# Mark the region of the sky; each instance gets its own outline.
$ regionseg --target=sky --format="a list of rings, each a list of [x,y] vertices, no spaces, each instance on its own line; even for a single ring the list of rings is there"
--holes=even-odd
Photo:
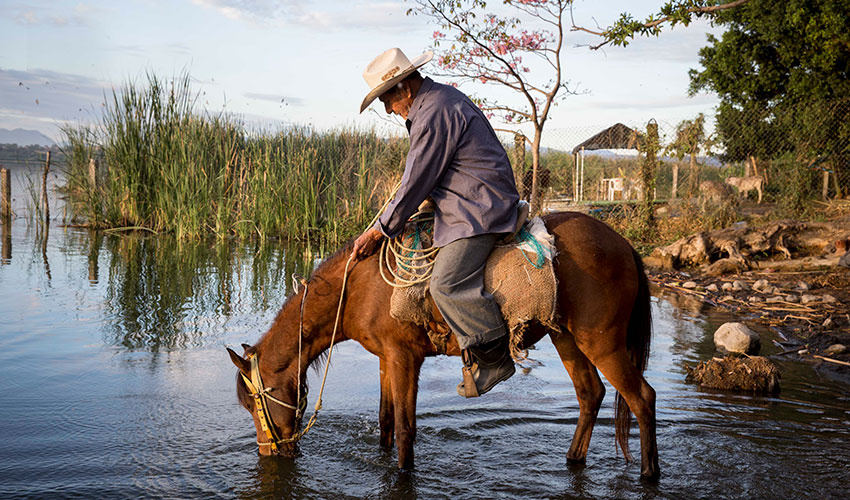
[[[0,128],[35,129],[59,141],[62,125],[93,122],[101,116],[104,97],[128,81],[142,82],[147,71],[169,78],[187,71],[206,111],[234,113],[255,129],[273,130],[290,125],[307,125],[323,130],[341,127],[374,128],[383,133],[402,133],[404,129],[386,119],[379,101],[363,114],[358,113],[360,103],[369,89],[361,73],[370,60],[391,47],[400,47],[411,59],[429,48],[436,27],[423,16],[407,16],[410,0],[136,0],[30,1],[0,0]],[[699,20],[686,27],[667,28],[660,37],[637,39],[626,48],[608,47],[593,52],[584,45],[595,41],[591,36],[576,32],[569,33],[563,55],[566,77],[579,92],[560,101],[546,127],[551,145],[581,141],[581,136],[619,121],[635,126],[654,119],[669,127],[700,112],[711,113],[718,100],[710,94],[688,95],[688,69],[698,68],[698,49],[706,45],[706,33],[720,31]],[[641,19],[658,10],[663,0],[602,1],[576,0],[574,11],[576,23],[589,28],[609,25],[624,11]],[[517,96],[491,85],[460,84],[462,91],[509,101]],[[426,75],[437,69],[432,62],[420,70]]]

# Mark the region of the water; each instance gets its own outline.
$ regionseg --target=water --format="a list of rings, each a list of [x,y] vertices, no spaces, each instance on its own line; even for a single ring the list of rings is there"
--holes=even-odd
[[[531,354],[544,365],[517,375],[480,399],[468,401],[455,395],[461,364],[457,358],[431,358],[423,366],[418,407],[417,467],[413,473],[397,472],[395,454],[381,452],[378,442],[378,360],[350,341],[336,351],[318,425],[306,436],[299,459],[258,458],[250,415],[235,402],[235,370],[223,347],[253,342],[265,331],[283,301],[292,271],[306,273],[303,254],[276,245],[176,243],[166,238],[91,235],[86,231],[52,227],[45,246],[40,233],[17,218],[6,236],[0,268],[0,498],[827,498],[844,498],[850,481],[850,397],[847,386],[822,376],[807,365],[783,363],[782,393],[776,397],[715,393],[684,384],[684,366],[712,356],[711,332],[729,317],[700,310],[699,304],[667,297],[654,299],[655,337],[647,378],[658,392],[658,442],[663,479],[655,486],[638,481],[639,463],[628,464],[615,453],[610,385],[591,444],[586,468],[571,469],[564,459],[577,421],[578,407],[571,383],[547,338]],[[632,438],[633,453],[639,447],[636,428]],[[311,372],[310,385],[317,390],[317,376]]]

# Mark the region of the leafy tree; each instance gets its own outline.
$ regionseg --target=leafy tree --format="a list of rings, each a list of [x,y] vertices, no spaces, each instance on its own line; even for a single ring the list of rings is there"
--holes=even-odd
[[[835,169],[847,163],[850,128],[845,118],[850,110],[850,2],[822,0],[752,0],[739,8],[718,13],[713,22],[727,28],[721,37],[709,36],[709,45],[700,50],[701,71],[691,69],[691,93],[706,90],[715,92],[721,100],[717,116],[717,132],[728,160],[737,161],[752,156],[770,160],[792,151],[805,164],[827,158]]]

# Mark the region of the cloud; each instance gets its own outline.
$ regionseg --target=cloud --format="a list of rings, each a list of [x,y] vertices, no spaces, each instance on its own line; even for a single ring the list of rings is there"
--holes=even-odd
[[[351,30],[365,31],[371,29],[379,29],[392,32],[406,31],[421,25],[421,21],[413,20],[405,14],[409,6],[402,1],[360,1],[340,3],[333,3],[323,8],[307,8],[314,4],[301,0],[274,1],[270,0],[192,0],[195,4],[214,9],[230,19],[243,20],[265,24],[280,24],[316,28],[335,31],[340,30]]]
[[[285,0],[281,1],[275,0],[192,0],[195,4],[214,9],[226,17],[233,19],[247,19],[256,21],[285,19],[301,14],[300,0]]]
[[[253,93],[250,92],[242,94],[247,98],[257,100],[267,101],[281,104],[299,106],[303,106],[304,102],[303,98],[292,97],[273,94]]]
[[[30,26],[47,25],[59,28],[66,27],[85,27],[90,26],[91,20],[101,10],[88,5],[80,3],[72,7],[55,2],[36,2],[12,3],[5,7],[7,15],[19,24]]]

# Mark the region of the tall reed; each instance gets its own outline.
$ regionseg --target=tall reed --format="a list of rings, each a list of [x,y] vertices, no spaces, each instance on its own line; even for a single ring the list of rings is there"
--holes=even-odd
[[[131,81],[113,92],[98,123],[93,126],[66,126],[64,132],[69,166],[65,189],[74,217],[93,227],[142,227],[158,232],[172,232],[179,238],[196,238],[208,235],[248,237],[275,237],[324,243],[337,243],[359,232],[388,195],[398,176],[408,147],[407,139],[378,137],[374,132],[343,128],[323,133],[305,127],[289,127],[276,132],[249,130],[238,117],[225,114],[214,115],[198,111],[197,96],[191,89],[188,74],[168,81],[149,72],[143,85]],[[88,159],[99,156],[104,173],[98,188],[88,180]]]

